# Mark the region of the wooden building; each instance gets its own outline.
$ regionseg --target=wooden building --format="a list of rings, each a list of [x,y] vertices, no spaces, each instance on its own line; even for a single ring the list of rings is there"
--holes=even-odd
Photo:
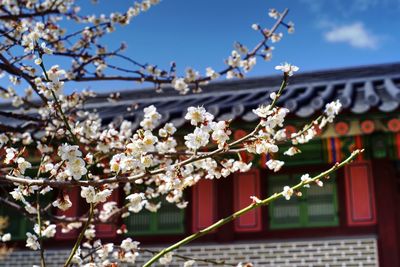
[[[346,157],[354,148],[365,148],[365,152],[352,164],[339,171],[328,180],[322,188],[312,187],[299,198],[277,201],[271,205],[247,214],[230,224],[204,237],[183,250],[192,255],[204,255],[229,260],[252,261],[258,266],[369,266],[400,267],[400,63],[396,63],[305,73],[293,76],[288,87],[277,104],[292,111],[286,122],[287,132],[294,132],[311,119],[317,117],[327,103],[338,98],[343,105],[343,111],[333,123],[313,141],[299,148],[304,152],[288,159],[282,154],[276,156],[288,161],[281,172],[273,173],[265,168],[266,156],[245,157],[254,164],[250,172],[237,174],[232,177],[212,180],[202,180],[185,194],[190,203],[187,209],[181,210],[166,204],[158,213],[142,212],[119,223],[127,225],[128,234],[145,244],[167,245],[201,229],[249,204],[251,195],[263,198],[289,184],[294,184],[303,173],[317,173]],[[142,115],[139,111],[150,105],[155,105],[163,116],[163,122],[172,122],[183,131],[189,126],[183,119],[188,106],[203,106],[219,120],[234,119],[233,128],[235,137],[239,137],[253,128],[258,119],[251,110],[268,102],[269,94],[278,87],[282,76],[274,76],[212,83],[203,87],[203,93],[180,96],[167,89],[162,95],[150,90],[134,90],[121,93],[121,101],[110,103],[105,95],[97,97],[88,107],[97,109],[106,123],[123,118],[130,119],[137,127]],[[115,231],[121,225],[97,225],[97,232],[105,239],[122,239]],[[70,243],[77,233],[62,234],[57,232],[57,246],[61,248]],[[24,237],[25,221],[19,219],[10,229],[16,237]],[[85,205],[74,205],[67,213],[72,216],[85,212]],[[76,202],[82,201],[78,191],[72,191],[70,197]],[[117,191],[113,196],[116,202],[124,199]],[[130,112],[127,107],[135,107]]]

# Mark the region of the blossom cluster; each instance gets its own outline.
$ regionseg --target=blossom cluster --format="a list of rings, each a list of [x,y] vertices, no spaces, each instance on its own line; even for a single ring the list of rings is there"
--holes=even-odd
[[[260,119],[255,131],[240,143],[236,143],[231,139],[232,131],[229,120],[218,120],[204,107],[189,107],[184,118],[194,129],[179,140],[176,127],[170,121],[162,125],[163,117],[153,105],[144,108],[139,128],[134,129],[132,122],[123,120],[119,124],[114,123],[104,126],[99,115],[95,112],[77,111],[67,121],[69,129],[57,130],[55,137],[59,143],[54,146],[39,140],[29,142],[40,151],[41,157],[36,178],[46,179],[56,182],[93,182],[94,184],[81,185],[80,196],[92,205],[101,205],[97,211],[99,221],[106,222],[117,214],[123,218],[146,209],[156,213],[161,207],[164,200],[181,208],[186,207],[188,202],[184,199],[184,190],[202,179],[219,179],[237,172],[247,172],[253,163],[244,161],[235,155],[219,159],[207,155],[209,149],[222,154],[241,147],[251,154],[267,154],[271,156],[265,163],[270,170],[277,172],[284,166],[284,161],[277,158],[280,144],[290,142],[294,145],[283,153],[289,157],[301,152],[297,145],[307,142],[316,135],[316,127],[324,127],[327,122],[331,122],[338,113],[341,106],[338,101],[327,104],[324,114],[319,124],[314,124],[305,131],[287,137],[284,125],[285,119],[289,112],[286,108],[276,106],[278,94],[270,93],[271,102],[254,109],[253,113]],[[5,147],[5,164],[14,166],[12,175],[32,181],[35,177],[24,175],[27,170],[36,167],[23,157],[24,152],[11,147]],[[35,193],[45,194],[51,190],[51,186],[28,186],[20,183],[11,193],[14,199],[22,202],[29,213],[36,214],[37,208],[25,199]],[[96,245],[102,247],[97,257],[107,264],[106,256],[114,250],[111,244],[103,245],[97,240],[94,224],[89,224],[84,233],[87,241],[75,255],[73,261],[79,263],[83,248],[89,249]],[[40,226],[36,225],[33,233],[27,233],[27,242],[26,246],[34,250],[40,249],[39,237],[49,238],[55,235],[56,225],[48,222]],[[119,250],[113,254],[119,261],[133,263],[138,255],[138,244],[126,238],[121,245]],[[59,90],[57,94],[60,108],[68,112],[68,107],[75,105],[81,107],[85,101],[85,97],[72,98],[66,97]],[[106,202],[118,185],[118,179],[123,179],[126,204],[121,208],[117,202]],[[51,205],[63,211],[70,208],[73,204],[67,191],[63,189],[57,198]],[[44,133],[45,138],[54,137],[55,126],[65,123],[62,117],[53,117],[53,126],[49,125]],[[59,82],[59,67],[52,67],[47,75],[50,81]],[[63,232],[82,227],[82,222],[70,222],[61,226]],[[289,76],[298,69],[295,65],[285,64],[278,68]],[[295,192],[290,186],[284,186],[282,195],[289,200]],[[171,262],[173,254],[167,254],[160,258],[160,263],[165,265]],[[22,137],[11,140],[7,136],[2,138],[4,144],[17,143],[23,141]],[[115,181],[97,187],[95,183],[103,179],[115,179]],[[309,176],[305,175],[300,179],[306,188],[311,182]],[[41,113],[43,117],[53,116],[51,111]],[[322,181],[315,181],[318,185],[322,186]],[[99,167],[104,172],[98,173]],[[51,87],[48,82],[45,87]],[[190,266],[189,260],[185,265]]]
[[[252,49],[236,41],[233,50],[225,60],[225,69],[218,70],[208,67],[202,72],[189,66],[181,76],[172,62],[170,70],[164,70],[156,65],[142,64],[122,54],[126,47],[124,43],[112,51],[100,43],[101,38],[115,30],[117,26],[127,25],[137,16],[158,4],[160,0],[146,0],[135,2],[124,11],[98,15],[82,15],[74,1],[35,1],[27,0],[16,5],[14,1],[4,1],[1,13],[4,30],[0,47],[1,60],[0,79],[8,74],[9,86],[0,87],[0,97],[10,100],[13,110],[1,114],[26,122],[17,127],[0,125],[6,130],[0,134],[1,178],[8,182],[10,198],[3,201],[16,207],[32,220],[36,222],[32,230],[26,233],[26,247],[33,250],[43,250],[43,239],[53,238],[59,230],[64,234],[78,229],[84,242],[76,243],[71,255],[71,263],[84,266],[109,266],[120,262],[134,264],[142,250],[139,242],[127,237],[119,244],[109,243],[103,244],[96,230],[97,223],[111,223],[146,210],[155,213],[167,203],[182,209],[186,207],[185,191],[203,179],[224,179],[237,172],[248,172],[252,166],[252,162],[242,157],[242,153],[268,155],[265,165],[272,171],[276,172],[283,168],[285,162],[279,155],[281,144],[288,143],[292,145],[283,155],[293,156],[301,152],[299,145],[309,141],[338,114],[342,104],[337,101],[327,104],[321,119],[288,137],[284,125],[289,109],[275,105],[282,92],[271,93],[269,102],[252,110],[259,121],[253,132],[238,140],[233,139],[232,121],[219,119],[203,106],[190,106],[184,117],[187,128],[179,129],[153,105],[143,106],[135,103],[124,113],[110,121],[102,119],[100,108],[87,108],[87,102],[94,101],[95,93],[89,90],[67,94],[65,89],[70,82],[114,80],[121,80],[153,83],[158,91],[168,86],[183,94],[202,91],[200,87],[223,76],[228,79],[241,78],[255,67],[258,58],[271,60],[273,48],[266,42],[278,43],[284,35],[254,23],[251,27],[262,35],[262,41]],[[294,31],[294,23],[283,23],[284,14],[272,8],[267,15],[276,21],[276,26],[286,26],[289,33]],[[72,217],[66,211],[83,199],[90,210],[82,216]],[[294,65],[286,63],[276,67],[287,79],[300,69]],[[70,64],[46,66],[47,57],[53,57],[55,63],[59,56],[69,58]],[[305,173],[300,179],[301,186],[308,187],[312,183],[322,186],[322,181],[315,180]],[[177,254],[170,252],[157,259],[160,264],[169,265]],[[281,193],[287,200],[300,193],[286,185]],[[65,21],[77,23],[83,27],[75,32],[64,29]],[[113,64],[114,59],[129,62],[135,69],[118,67]],[[114,93],[106,99],[117,104],[121,95]],[[123,191],[122,201],[115,201],[117,188]],[[5,243],[11,239],[11,234],[1,234],[0,240]],[[186,259],[184,266],[192,266],[197,263],[192,259]],[[128,113],[135,116],[134,122],[124,119]],[[126,226],[116,230],[117,234],[126,234]],[[259,198],[252,196],[253,203],[262,203]],[[25,94],[18,93],[23,85]],[[238,266],[252,266],[240,262]],[[72,195],[73,189],[80,193]]]

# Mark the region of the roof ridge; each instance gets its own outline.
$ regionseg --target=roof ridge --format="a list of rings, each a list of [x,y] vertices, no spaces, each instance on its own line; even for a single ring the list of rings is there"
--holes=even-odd
[[[393,62],[389,63],[385,63],[370,65],[365,64],[360,66],[342,67],[332,69],[310,70],[298,73],[291,78],[291,84],[314,82],[320,80],[322,83],[327,81],[326,78],[333,80],[337,80],[337,77],[330,77],[336,75],[342,76],[341,80],[345,80],[347,78],[353,80],[356,78],[373,77],[384,76],[394,74],[400,74],[400,62]],[[241,87],[246,87],[242,89],[246,89],[255,88],[260,86],[267,87],[279,86],[283,75],[268,75],[264,76],[249,77],[242,79],[222,80],[214,81],[202,86],[203,92],[199,93],[190,93],[186,95],[200,95],[210,93],[208,90],[212,87],[214,92],[220,89],[227,88],[234,84],[236,88]],[[148,88],[126,89],[118,91],[122,97],[135,94],[135,98],[142,99],[141,94],[151,97],[158,94],[153,87],[146,87]],[[179,93],[170,87],[165,87],[160,95],[167,95],[180,96]],[[98,99],[107,98],[111,92],[104,92],[96,94]],[[268,85],[260,85],[267,82],[271,83]],[[306,79],[311,81],[308,82],[302,81]]]

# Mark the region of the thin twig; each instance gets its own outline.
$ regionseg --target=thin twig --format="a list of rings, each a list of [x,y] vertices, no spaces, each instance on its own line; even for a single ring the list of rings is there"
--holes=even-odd
[[[76,242],[74,245],[73,249],[72,249],[70,254],[64,265],[64,267],[68,267],[70,264],[73,258],[83,239],[85,232],[87,229],[93,217],[94,211],[94,204],[92,203],[90,203],[89,214],[88,220],[86,222],[80,233]]]
[[[188,243],[203,236],[216,229],[234,220],[250,211],[259,207],[267,205],[273,201],[283,196],[283,190],[282,192],[276,193],[269,197],[258,202],[255,202],[229,216],[224,218],[204,229],[199,231],[164,249],[157,254],[148,261],[143,267],[149,267],[156,261],[167,253],[171,252]],[[337,163],[329,169],[312,178],[308,181],[304,182],[303,181],[294,186],[291,186],[292,190],[297,190],[301,188],[305,185],[309,184],[327,176],[331,173],[351,162],[355,157],[364,150],[354,150],[349,157],[340,163]]]

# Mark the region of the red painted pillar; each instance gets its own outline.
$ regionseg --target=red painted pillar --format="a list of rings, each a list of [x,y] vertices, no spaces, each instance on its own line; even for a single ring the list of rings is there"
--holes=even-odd
[[[345,177],[346,199],[347,220],[347,224],[351,226],[372,225],[376,224],[376,214],[375,203],[374,188],[372,176],[371,163],[368,161],[357,161],[350,164],[345,167]]]
[[[238,172],[234,174],[234,210],[237,211],[244,208],[252,203],[251,196],[255,196],[261,199],[260,192],[260,180],[259,169],[252,169],[247,172],[243,173]],[[234,226],[236,232],[254,232],[261,231],[262,227],[261,213],[261,209],[256,209],[243,215],[235,220],[235,228]]]
[[[192,232],[196,232],[205,228],[209,226],[215,222],[216,218],[216,206],[217,204],[215,200],[216,195],[216,191],[215,181],[208,179],[202,179],[193,187],[192,200]]]
[[[64,211],[63,211],[59,209],[58,208],[56,213],[58,216],[75,217],[79,215],[79,211],[80,201],[83,201],[80,197],[80,189],[77,187],[75,187],[71,189],[68,193],[71,203],[72,201],[72,205],[68,210]],[[61,225],[60,225],[58,226],[57,227],[57,231],[55,237],[56,240],[69,240],[74,239],[76,238],[78,234],[78,230],[74,229],[67,233],[62,233],[61,229]]]
[[[114,223],[100,223],[96,224],[96,237],[101,238],[112,238],[116,236],[117,225]],[[107,202],[112,201],[116,202],[118,207],[119,197],[119,191],[118,189],[114,189],[113,193],[111,195],[107,200]],[[98,207],[99,211],[101,211],[103,204],[99,204]]]
[[[396,183],[394,163],[387,159],[374,159],[372,163],[376,199],[378,241],[379,261],[381,267],[400,267],[400,261],[399,257],[400,251],[400,241],[397,237],[397,231],[399,231],[396,220],[398,209],[400,203],[396,203]]]
[[[232,176],[215,180],[217,188],[217,219],[223,218],[229,216],[233,213],[233,193],[232,195],[233,189]],[[234,226],[233,222],[230,222],[220,228],[216,232],[216,237],[217,241],[227,243],[232,242],[235,238]]]

